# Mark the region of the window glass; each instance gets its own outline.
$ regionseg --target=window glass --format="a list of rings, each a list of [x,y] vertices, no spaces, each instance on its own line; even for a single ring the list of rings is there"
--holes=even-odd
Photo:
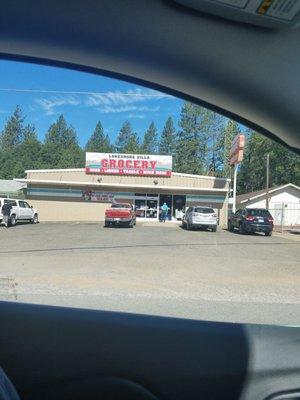
[[[183,99],[129,82],[71,70],[2,60],[0,65],[0,188],[3,199],[15,206],[13,218],[1,218],[8,226],[7,230],[0,222],[0,300],[34,303],[203,320],[293,325],[299,325],[300,281],[300,245],[298,232],[300,225],[300,157],[288,149],[231,119]],[[252,223],[242,218],[246,214],[271,218],[267,223]],[[203,214],[203,218],[192,218],[193,211]],[[11,286],[3,285],[9,279]]]
[[[267,210],[261,209],[249,209],[245,212],[249,215],[254,216],[258,216],[269,217],[270,215],[270,214]]]
[[[211,214],[215,212],[214,211],[212,208],[205,208],[199,207],[195,207],[194,211],[197,213],[207,214]]]

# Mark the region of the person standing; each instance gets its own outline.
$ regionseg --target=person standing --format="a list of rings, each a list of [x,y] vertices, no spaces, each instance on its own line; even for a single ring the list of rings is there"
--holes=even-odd
[[[162,222],[165,222],[166,220],[169,209],[169,208],[165,202],[164,203],[162,207],[161,206],[162,212]]]
[[[5,203],[4,204],[2,207],[3,221],[4,225],[5,223],[6,228],[8,228],[10,223],[10,217],[12,206],[13,205],[9,202]]]

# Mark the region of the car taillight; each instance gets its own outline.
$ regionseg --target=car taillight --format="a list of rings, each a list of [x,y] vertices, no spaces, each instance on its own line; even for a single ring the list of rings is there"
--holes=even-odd
[[[254,217],[252,216],[246,216],[245,220],[246,218],[246,221],[253,221],[254,219]]]
[[[218,216],[215,214],[216,213],[212,214],[212,217],[216,218]]]
[[[268,222],[273,223],[273,218],[272,217],[268,217]]]

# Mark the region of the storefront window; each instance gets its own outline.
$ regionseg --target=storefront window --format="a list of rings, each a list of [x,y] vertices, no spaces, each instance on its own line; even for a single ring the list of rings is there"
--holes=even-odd
[[[178,220],[180,220],[182,219],[185,208],[186,200],[186,196],[184,195],[174,195],[173,198],[173,217]]]

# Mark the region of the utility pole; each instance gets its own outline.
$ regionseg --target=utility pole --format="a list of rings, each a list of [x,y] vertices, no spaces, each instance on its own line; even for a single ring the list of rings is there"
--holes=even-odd
[[[269,207],[269,153],[267,153],[266,162],[266,208],[268,211]]]

